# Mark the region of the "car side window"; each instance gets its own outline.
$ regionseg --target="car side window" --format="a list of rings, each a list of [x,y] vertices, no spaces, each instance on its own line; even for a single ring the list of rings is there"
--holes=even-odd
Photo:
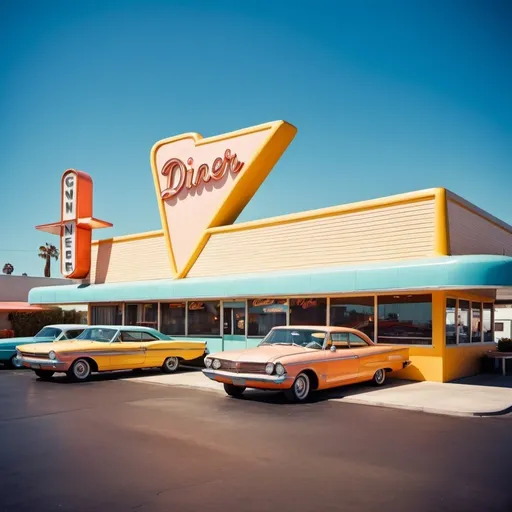
[[[136,342],[141,341],[141,333],[137,331],[122,331],[120,334],[120,341],[123,342]]]
[[[332,344],[338,349],[348,349],[349,347],[349,340],[348,333],[344,332],[332,332],[331,335]]]
[[[157,337],[150,333],[146,332],[142,332],[140,341],[147,342],[157,341],[158,339]]]
[[[66,332],[65,333],[63,337],[65,339],[72,340],[70,339],[74,339],[84,330],[70,330]]]
[[[350,348],[360,348],[369,346],[367,342],[357,335],[353,333],[349,333],[349,336]]]

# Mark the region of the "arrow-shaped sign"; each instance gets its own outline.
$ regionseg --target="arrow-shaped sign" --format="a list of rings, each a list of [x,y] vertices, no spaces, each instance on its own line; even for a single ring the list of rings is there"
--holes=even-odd
[[[167,242],[172,269],[175,277],[185,277],[208,241],[207,229],[233,223],[253,196],[293,139],[297,131],[295,127],[283,121],[277,121],[205,139],[199,133],[188,133],[160,141],[151,150],[151,163],[162,223]]]

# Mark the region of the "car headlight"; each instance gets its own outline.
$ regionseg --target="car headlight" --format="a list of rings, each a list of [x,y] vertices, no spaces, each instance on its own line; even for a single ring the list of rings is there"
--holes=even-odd
[[[221,366],[221,362],[217,359],[214,360],[212,365],[215,370],[219,369]]]
[[[281,376],[285,374],[285,370],[284,366],[281,363],[277,363],[275,366],[275,371],[278,376]]]
[[[272,363],[267,363],[265,370],[268,375],[271,375],[273,373],[274,369],[274,364]]]
[[[212,360],[210,358],[206,358],[205,357],[204,362],[206,368],[210,368],[212,364]]]
[[[57,358],[57,356],[55,352],[54,351],[50,351],[49,354],[49,358],[52,360],[56,360]]]

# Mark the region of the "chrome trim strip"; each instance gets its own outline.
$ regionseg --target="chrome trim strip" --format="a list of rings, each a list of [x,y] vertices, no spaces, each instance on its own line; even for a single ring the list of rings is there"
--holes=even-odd
[[[329,358],[312,360],[289,363],[283,363],[280,361],[285,367],[290,366],[298,365],[319,364],[329,363],[330,362],[344,360],[358,359],[360,357],[354,354],[353,356],[335,357]]]
[[[66,366],[66,363],[58,360],[42,359],[37,359],[22,357],[18,357],[18,359],[21,363],[25,363],[31,365],[45,366],[49,366],[57,368],[62,366]]]
[[[280,384],[288,380],[293,380],[293,378],[286,375],[281,376],[273,375],[249,374],[245,373],[237,373],[227,372],[220,370],[206,369],[202,369],[203,374],[212,380],[216,380],[215,377],[218,376],[230,379],[243,379],[253,381]]]

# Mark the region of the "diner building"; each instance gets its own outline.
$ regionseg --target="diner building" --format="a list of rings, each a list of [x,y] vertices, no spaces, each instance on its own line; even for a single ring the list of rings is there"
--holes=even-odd
[[[377,343],[408,345],[411,365],[396,375],[408,379],[444,382],[479,372],[482,356],[494,348],[494,303],[512,301],[512,227],[445,188],[435,188],[249,222],[233,223],[238,215],[296,133],[285,123],[278,151],[274,147],[268,170],[257,166],[261,179],[251,182],[246,174],[254,167],[251,152],[242,144],[236,145],[239,134],[253,133],[258,127],[212,139],[195,139],[196,146],[183,151],[179,144],[191,134],[158,142],[150,154],[163,229],[94,241],[91,245],[90,273],[78,283],[55,287],[38,287],[29,292],[31,305],[69,304],[89,305],[89,324],[148,325],[172,336],[207,340],[210,352],[256,346],[272,327],[283,325],[334,325],[360,329]],[[175,154],[178,161],[214,161],[207,155],[192,153],[206,146],[208,141],[221,154],[230,149],[231,173],[225,182],[195,181],[200,193],[191,194],[193,180],[179,189],[178,167],[164,170]],[[187,201],[200,218],[204,204],[207,219],[197,242],[189,244],[186,234],[180,239],[178,220],[185,221]],[[208,216],[212,201],[220,201],[223,207]],[[231,202],[236,204],[228,214],[218,214]],[[229,188],[236,180],[244,182],[244,189]],[[225,186],[229,191],[218,200],[215,195]],[[194,226],[187,222],[187,234],[194,233]],[[214,162],[211,172],[222,167]],[[263,146],[272,144],[270,135]]]

